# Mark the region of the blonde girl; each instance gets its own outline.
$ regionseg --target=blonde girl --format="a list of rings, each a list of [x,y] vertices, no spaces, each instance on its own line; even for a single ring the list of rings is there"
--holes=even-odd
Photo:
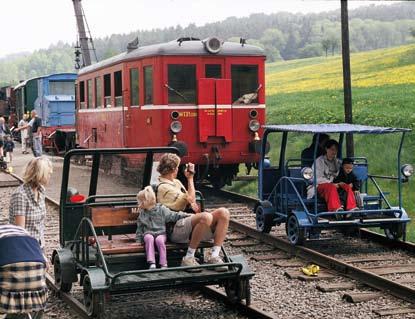
[[[141,191],[137,195],[139,214],[137,221],[136,241],[140,242],[144,242],[145,246],[147,261],[150,269],[156,268],[155,255],[155,247],[156,245],[159,255],[159,263],[161,268],[167,268],[167,261],[166,244],[167,238],[166,227],[166,223],[175,222],[178,220],[189,216],[189,214],[182,212],[175,212],[164,206],[156,203],[156,196],[151,186],[147,186]]]

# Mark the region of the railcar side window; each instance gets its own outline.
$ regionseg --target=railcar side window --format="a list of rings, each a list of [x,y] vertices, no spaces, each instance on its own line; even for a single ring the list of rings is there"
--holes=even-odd
[[[138,106],[139,104],[139,72],[137,68],[133,68],[135,69],[130,69],[130,92],[131,100],[130,105],[133,106]]]
[[[145,100],[145,104],[153,104],[153,67],[151,66],[148,66],[144,67],[144,86]]]
[[[85,108],[85,83],[86,82],[82,81],[80,83],[79,89],[80,87],[79,99],[80,97],[80,109]]]
[[[122,72],[120,71],[118,71],[114,73],[114,81],[115,93],[114,91],[115,97],[115,106],[121,106],[123,105],[122,86]]]
[[[87,83],[88,88],[86,89],[88,89],[88,93],[87,108],[93,108],[92,100],[93,100],[92,84],[92,80],[88,80]]]
[[[49,94],[52,95],[74,95],[74,81],[49,81]]]
[[[104,107],[111,107],[111,74],[105,74],[104,77]]]
[[[221,65],[219,64],[206,64],[205,67],[205,77],[208,78],[222,78]]]
[[[245,100],[243,96],[252,93],[256,93],[258,86],[258,65],[231,65],[232,90],[232,99],[233,103],[246,103],[245,101],[249,102],[246,104],[253,103],[258,103],[258,98],[256,97],[253,99],[247,96]]]
[[[185,103],[190,104],[196,104],[196,65],[182,64],[169,64],[168,67],[168,83],[169,87],[168,92],[168,104],[181,104]]]
[[[95,107],[100,108],[98,107],[102,107],[102,81],[100,77],[96,77],[95,80]]]

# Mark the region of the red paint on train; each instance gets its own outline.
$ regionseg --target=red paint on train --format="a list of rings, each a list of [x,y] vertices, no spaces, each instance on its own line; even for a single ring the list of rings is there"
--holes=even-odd
[[[258,145],[263,130],[257,126],[265,124],[265,76],[264,67],[265,57],[262,50],[256,47],[226,42],[222,44],[219,53],[212,54],[206,47],[206,42],[198,41],[179,41],[139,48],[82,69],[77,80],[77,113],[76,122],[79,146],[88,148],[103,147],[135,147],[177,145],[185,148],[183,163],[191,161],[202,167],[209,165],[210,176],[219,175],[222,184],[234,176],[239,163],[251,164],[258,161],[258,155],[254,150]]]

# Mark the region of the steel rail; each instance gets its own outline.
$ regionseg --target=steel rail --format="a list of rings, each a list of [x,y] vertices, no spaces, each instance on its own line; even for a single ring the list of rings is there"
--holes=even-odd
[[[285,240],[269,234],[260,232],[251,227],[231,219],[229,224],[230,228],[244,233],[249,236],[286,252],[292,256],[296,256],[302,258],[353,279],[363,283],[371,287],[384,292],[411,303],[415,303],[415,289],[406,286],[382,277],[364,269],[362,269],[340,260],[323,254],[312,249],[302,246],[295,246]],[[401,249],[409,253],[415,253],[415,244],[404,241],[392,241],[382,235],[366,229],[360,229],[361,237],[381,244],[389,248],[397,249]],[[254,204],[259,200],[252,197],[222,190],[215,190],[210,187],[206,187],[207,190],[215,195],[233,199],[243,203],[250,205]]]
[[[238,312],[251,318],[266,319],[271,319],[278,318],[274,314],[268,313],[260,309],[253,305],[247,306],[244,302],[240,302],[233,304],[230,303],[228,299],[226,294],[220,290],[214,287],[206,286],[201,288],[202,293],[215,299],[223,302],[233,308],[237,308]]]
[[[47,286],[63,300],[74,312],[82,318],[88,319],[90,318],[87,313],[84,305],[70,294],[60,291],[59,288],[55,285],[53,277],[46,272],[46,282]],[[48,196],[45,196],[45,199],[51,204],[59,208],[59,203]],[[8,173],[21,183],[25,181],[17,175],[13,173]]]
[[[220,301],[224,303],[229,305],[231,308],[235,308],[238,312],[251,318],[266,319],[276,319],[275,315],[261,310],[253,305],[247,305],[243,302],[238,302],[234,304],[230,303],[226,294],[220,290],[214,287],[210,286],[205,286],[200,289],[202,293],[209,297]],[[78,315],[82,318],[88,319],[90,318],[88,315],[84,305],[70,294],[60,291],[56,285],[52,276],[47,273],[46,276],[46,283],[51,290],[55,293]],[[56,201],[48,196],[45,196],[45,199],[51,204],[59,208],[60,204]],[[10,173],[10,175],[17,179],[19,182],[24,183],[23,179],[16,174]],[[234,193],[235,199],[238,194]]]
[[[55,285],[54,280],[49,274],[46,274],[46,283],[51,290],[58,295],[58,297],[64,301],[74,312],[82,318],[88,319],[90,318],[88,315],[84,305],[79,301],[72,296],[71,294],[60,291],[58,287]]]
[[[251,227],[232,220],[231,219],[229,226],[233,229],[244,233],[251,237],[284,251],[288,253],[292,256],[296,256],[317,264],[330,270],[333,270],[343,275],[363,283],[378,290],[383,291],[396,297],[415,304],[415,290],[406,286],[382,277],[367,270],[361,269],[352,265],[332,257],[323,254],[319,252],[303,246],[294,246],[287,241],[265,233],[262,233]]]
[[[229,224],[231,228],[286,252],[293,256],[296,256],[310,261],[324,267],[335,271],[345,276],[356,280],[376,289],[392,295],[408,302],[415,303],[415,289],[403,285],[384,278],[369,271],[359,268],[337,259],[323,254],[319,252],[303,246],[294,246],[287,241],[265,233],[262,233],[251,227],[241,223],[231,220]],[[415,253],[415,244],[401,241],[390,241],[383,235],[361,228],[360,233],[361,237],[377,242],[387,247],[397,249],[401,249],[407,252]],[[206,191],[215,195],[243,203],[252,206],[258,201],[256,198],[228,191],[220,190],[216,190],[207,186],[203,186]],[[273,316],[262,311],[253,306],[247,306],[241,302],[234,305],[241,313],[258,318],[274,318]],[[65,293],[58,292],[62,299],[82,316],[86,314],[84,306],[77,300]],[[222,300],[226,299],[226,295],[219,290],[211,287],[204,287],[202,291],[214,297]],[[47,282],[50,287],[55,287],[52,278],[48,274]],[[49,197],[45,197],[50,203],[59,207],[59,203]],[[20,181],[23,180],[15,174],[10,174]]]

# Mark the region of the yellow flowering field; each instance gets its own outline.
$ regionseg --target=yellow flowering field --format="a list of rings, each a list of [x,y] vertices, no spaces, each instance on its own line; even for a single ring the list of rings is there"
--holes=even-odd
[[[292,61],[272,63],[267,65],[267,94],[272,95],[282,93],[302,92],[326,89],[340,89],[343,87],[342,68],[342,61],[341,56],[327,57],[322,57]],[[415,83],[415,44],[399,47],[352,54],[351,59],[352,87],[369,87],[390,85]]]

